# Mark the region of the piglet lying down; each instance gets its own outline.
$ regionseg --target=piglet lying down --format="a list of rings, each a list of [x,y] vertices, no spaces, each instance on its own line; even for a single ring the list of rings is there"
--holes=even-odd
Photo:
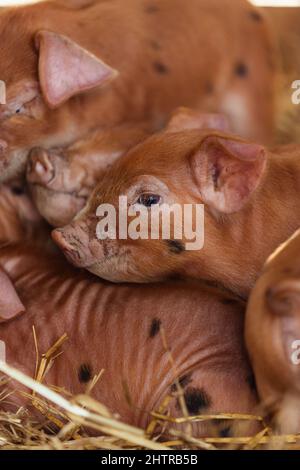
[[[166,395],[171,394],[170,410],[173,416],[181,416],[175,380],[177,375],[183,388],[187,409],[190,414],[225,412],[251,412],[256,404],[256,395],[251,383],[251,373],[243,347],[243,304],[225,294],[196,285],[180,283],[142,286],[112,285],[72,267],[57,253],[30,247],[24,241],[19,245],[3,246],[0,250],[0,265],[9,278],[25,309],[25,313],[0,325],[0,339],[5,345],[6,362],[34,377],[36,356],[32,328],[34,324],[40,353],[46,352],[65,333],[69,336],[63,354],[57,358],[45,378],[44,383],[64,388],[74,394],[83,393],[88,383],[102,368],[106,371],[93,390],[92,395],[128,423],[146,426],[150,418],[150,410],[157,409]],[[22,405],[30,407],[30,400],[22,395],[19,384],[10,382],[0,388],[0,395],[15,389],[13,394],[0,402],[3,410],[13,410]],[[227,423],[213,424],[215,432],[224,435],[231,431]],[[208,432],[207,425],[195,424],[194,434],[200,435]],[[162,340],[163,331],[174,362],[173,368]],[[33,412],[41,422],[45,418],[34,408]],[[0,214],[6,210],[8,206],[2,205],[0,196]]]
[[[84,392],[87,384],[102,368],[106,372],[93,390],[92,395],[127,422],[141,426],[147,426],[150,411],[158,408],[165,396],[169,394],[173,396],[170,406],[171,414],[178,417],[181,413],[176,394],[175,378],[177,373],[183,388],[188,412],[194,414],[225,412],[251,412],[256,403],[255,393],[250,384],[251,374],[242,344],[243,317],[241,305],[223,294],[203,289],[196,285],[175,284],[138,286],[117,286],[102,282],[88,274],[76,271],[63,260],[49,256],[41,256],[39,252],[24,246],[1,249],[0,262],[11,278],[26,309],[25,314],[0,326],[0,339],[6,344],[6,361],[33,377],[36,356],[32,331],[32,324],[36,330],[40,352],[45,352],[65,333],[69,336],[63,354],[57,359],[44,380],[46,384],[58,386],[76,394]],[[1,403],[1,407],[6,410],[30,404],[17,392]],[[161,331],[165,331],[168,344],[175,362],[176,372],[172,367],[162,341]],[[196,424],[193,433],[200,435],[208,431],[205,425]],[[215,430],[224,434],[224,429],[228,430],[228,424],[223,424]]]

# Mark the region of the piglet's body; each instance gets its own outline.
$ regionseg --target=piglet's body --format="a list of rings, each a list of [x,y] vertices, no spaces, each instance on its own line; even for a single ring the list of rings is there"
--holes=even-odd
[[[69,337],[63,348],[64,352],[55,362],[45,379],[45,383],[62,387],[74,394],[83,392],[90,379],[103,368],[105,373],[91,394],[128,422],[143,426],[149,421],[149,412],[158,406],[167,394],[174,394],[174,379],[178,373],[184,392],[189,414],[219,412],[250,412],[255,404],[255,393],[249,384],[251,374],[242,344],[243,308],[239,303],[222,294],[200,288],[196,285],[177,284],[140,286],[116,286],[102,282],[90,275],[76,271],[63,260],[42,256],[27,247],[1,249],[0,263],[15,284],[16,289],[26,308],[26,313],[20,318],[0,326],[0,339],[6,343],[6,358],[8,363],[20,368],[28,374],[34,375],[35,351],[32,333],[32,324],[36,330],[40,352],[46,352],[65,332]],[[7,402],[0,402],[3,408],[29,403],[16,392]],[[160,331],[163,327],[175,363],[176,373],[170,364],[169,356],[164,348]],[[173,415],[180,415],[180,409],[174,396],[170,406]],[[193,430],[200,435],[205,427],[199,425]]]
[[[220,412],[251,412],[255,404],[255,393],[249,384],[251,374],[244,351],[242,341],[243,318],[241,305],[221,294],[190,285],[115,286],[102,282],[87,274],[77,272],[62,260],[44,257],[26,248],[8,248],[1,251],[0,262],[15,284],[16,289],[26,308],[26,313],[21,317],[0,327],[0,339],[6,343],[6,358],[8,363],[20,368],[28,374],[34,375],[35,351],[31,325],[35,326],[40,352],[46,352],[65,332],[69,337],[63,348],[64,352],[55,362],[45,379],[45,383],[62,387],[74,394],[84,392],[88,381],[103,368],[104,375],[94,389],[92,395],[129,423],[145,426],[149,420],[149,412],[159,406],[165,396],[175,391],[174,381],[177,372],[184,389],[189,414]],[[29,403],[17,393],[0,403],[4,409]],[[169,356],[164,348],[160,331],[161,327],[165,331],[167,342],[175,362],[176,374],[170,364]],[[175,396],[170,405],[173,416],[181,415]],[[200,435],[205,428],[198,424],[193,431]]]
[[[160,127],[176,106],[190,106],[213,112],[225,112],[230,117],[234,130],[244,135],[262,140],[268,139],[272,131],[274,86],[273,50],[265,18],[245,0],[199,0],[163,0],[153,3],[139,0],[83,1],[78,5],[63,0],[44,2],[0,11],[0,77],[7,85],[7,103],[0,106],[0,148],[1,180],[7,180],[24,171],[28,153],[33,147],[44,146],[48,148],[71,144],[96,127],[111,127],[126,121],[150,119],[154,128]]]

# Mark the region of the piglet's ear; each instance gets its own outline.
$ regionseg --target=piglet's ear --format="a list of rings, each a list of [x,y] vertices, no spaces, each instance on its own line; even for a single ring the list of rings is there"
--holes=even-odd
[[[116,77],[118,73],[91,53],[84,49],[67,37],[48,31],[41,31],[36,34],[36,44],[39,51],[39,80],[44,98],[50,108],[54,108],[60,105],[74,95],[103,84]]]
[[[299,367],[300,361],[300,279],[283,279],[272,286],[266,291],[265,300],[267,308],[272,315],[277,318],[278,324],[280,328],[280,337],[287,356],[287,359]]]
[[[20,315],[25,312],[25,308],[20,299],[18,295],[12,282],[6,273],[0,268],[0,323],[10,320],[15,317]]]
[[[204,203],[209,205],[213,209],[227,214],[239,211],[248,201],[260,182],[266,165],[266,154],[265,149],[261,146],[215,135],[211,135],[202,141],[199,149],[195,151],[191,158],[192,173],[194,177]]]
[[[198,111],[183,107],[180,107],[174,112],[169,121],[166,130],[170,132],[177,132],[182,130],[191,129],[213,129],[223,131],[229,131],[229,123],[225,115],[221,114],[208,114],[202,113]]]

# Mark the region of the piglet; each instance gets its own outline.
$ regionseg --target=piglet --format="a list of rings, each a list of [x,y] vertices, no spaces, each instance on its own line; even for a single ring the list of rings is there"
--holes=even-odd
[[[116,413],[126,422],[144,427],[149,423],[151,410],[157,409],[167,395],[171,396],[169,410],[174,417],[182,415],[176,382],[177,377],[183,390],[187,410],[190,415],[223,412],[252,413],[257,401],[251,373],[243,343],[243,320],[244,304],[235,298],[223,292],[197,284],[175,283],[142,286],[109,284],[83,271],[76,270],[59,254],[23,241],[0,247],[0,266],[9,278],[26,310],[24,315],[0,325],[0,341],[8,363],[34,377],[36,353],[32,329],[34,324],[40,354],[46,353],[60,337],[66,333],[69,339],[63,346],[63,354],[57,357],[44,379],[44,383],[65,389],[74,394],[82,393],[95,375],[104,369],[104,373],[92,392],[92,396],[105,404],[112,413]],[[1,384],[1,410],[16,410],[21,404],[29,408],[39,421],[44,422],[44,417],[31,403],[30,399],[20,393],[23,389],[17,383]],[[193,423],[193,433],[200,436],[211,432],[224,437],[238,432],[229,422],[213,421],[209,430],[208,423]],[[11,208],[0,203],[2,213],[10,212]],[[0,289],[6,287],[0,275]],[[20,218],[20,226],[25,221]],[[14,394],[6,395],[13,390]],[[163,340],[165,335],[167,346]]]
[[[236,132],[264,141],[272,138],[274,109],[276,66],[267,18],[246,0],[165,0],[152,2],[137,0],[122,0],[106,1],[84,0],[78,2],[56,0],[0,10],[0,80],[6,83],[6,101],[0,105],[0,182],[23,176],[30,149],[41,146],[48,148],[69,145],[97,127],[108,128],[130,120],[138,121],[148,119],[154,128],[164,124],[170,113],[178,106],[191,106],[209,112],[223,112],[228,115]]]
[[[246,323],[246,342],[255,373],[259,394],[269,413],[282,433],[300,433],[300,427],[300,274],[300,232],[299,230],[271,256],[265,265],[264,269],[251,294],[247,308]]]
[[[114,282],[147,282],[164,280],[175,276],[206,280],[220,284],[246,299],[267,258],[277,246],[285,240],[298,228],[300,219],[299,192],[300,168],[300,145],[279,147],[272,151],[263,146],[240,138],[227,131],[223,121],[215,121],[213,130],[203,128],[201,120],[197,129],[194,114],[190,125],[190,117],[186,111],[181,119],[179,115],[169,128],[148,138],[115,162],[99,182],[85,207],[72,223],[53,232],[53,238],[74,265],[87,268],[98,276]],[[176,225],[173,216],[169,218],[171,231],[162,237],[162,229],[157,238],[151,237],[152,219],[148,216],[148,237],[133,239],[128,230],[132,220],[129,211],[162,209],[167,205],[170,209],[174,203],[179,205],[183,213],[186,205],[204,205],[204,222],[187,212],[184,226],[181,219]],[[99,224],[105,218],[101,216],[102,211],[109,204],[117,214],[116,220],[125,219],[122,235],[117,227],[112,236],[98,230]],[[187,246],[201,237],[204,226],[204,244]],[[190,239],[186,234],[185,227],[193,227],[194,235]],[[120,196],[127,197],[127,206],[119,204]],[[175,226],[181,226],[180,235],[175,234]],[[110,229],[115,228],[111,220]]]
[[[112,413],[116,413],[126,422],[143,427],[147,426],[151,418],[150,412],[158,409],[166,395],[171,395],[169,410],[172,416],[179,417],[182,413],[178,399],[176,380],[177,376],[183,390],[187,409],[190,415],[230,412],[253,413],[256,403],[256,394],[243,343],[243,304],[225,293],[193,284],[180,283],[138,286],[107,284],[88,274],[74,269],[61,256],[44,255],[33,248],[23,246],[3,248],[0,252],[0,264],[10,277],[26,309],[25,315],[0,326],[0,340],[5,343],[7,362],[33,377],[36,357],[32,328],[34,324],[40,353],[44,353],[64,334],[68,334],[68,340],[63,347],[63,354],[55,360],[43,383],[65,389],[73,394],[82,394],[94,376],[104,369],[104,374],[93,390],[92,396],[103,403]],[[208,424],[197,423],[193,425],[193,435],[200,436],[212,432],[221,436],[235,435],[233,423],[213,422],[212,430]],[[17,392],[0,402],[3,410],[15,410],[22,405],[29,407],[40,421],[43,417],[30,406],[30,401]],[[163,342],[163,332],[174,361],[173,366]]]

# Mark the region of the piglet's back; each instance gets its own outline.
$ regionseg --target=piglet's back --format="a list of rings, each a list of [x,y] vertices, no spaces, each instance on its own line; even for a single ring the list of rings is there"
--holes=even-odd
[[[166,394],[174,395],[175,377],[180,377],[184,388],[190,414],[212,411],[251,411],[255,403],[255,395],[249,386],[250,371],[242,343],[243,307],[239,303],[225,295],[191,284],[180,283],[139,286],[109,284],[81,271],[75,270],[59,257],[42,255],[26,247],[1,249],[0,263],[7,270],[26,308],[26,312],[23,316],[0,327],[0,339],[6,343],[6,360],[33,376],[36,358],[32,330],[34,324],[40,353],[45,353],[64,333],[68,335],[63,354],[58,357],[45,379],[45,383],[62,387],[75,394],[83,392],[91,378],[104,368],[104,375],[93,391],[93,396],[102,402],[128,422],[145,426],[149,419],[149,412],[158,406]],[[180,410],[175,395],[170,406],[173,414],[178,415]],[[19,405],[25,403],[20,396],[14,395],[12,402]],[[175,370],[170,364],[170,352],[174,360]]]

